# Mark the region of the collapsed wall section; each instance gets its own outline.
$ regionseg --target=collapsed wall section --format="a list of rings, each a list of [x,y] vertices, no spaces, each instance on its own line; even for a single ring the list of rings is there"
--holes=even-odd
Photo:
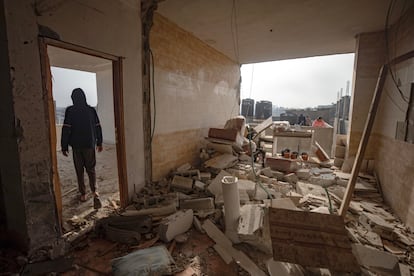
[[[152,107],[155,130],[152,143],[153,173],[153,179],[158,180],[165,176],[169,171],[187,162],[194,164],[197,160],[199,150],[209,127],[223,127],[226,121],[239,113],[240,67],[238,63],[225,56],[191,34],[185,31],[159,14],[155,13],[153,25],[150,36],[150,45],[154,58],[155,107]]]

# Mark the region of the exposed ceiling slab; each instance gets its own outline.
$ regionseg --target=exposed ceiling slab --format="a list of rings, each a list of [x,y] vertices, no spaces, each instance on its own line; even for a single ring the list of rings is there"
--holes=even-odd
[[[241,64],[324,55],[350,53],[355,51],[355,35],[362,33],[379,31],[384,29],[390,0],[354,0],[338,1],[316,0],[216,0],[167,0],[159,3],[157,12],[187,31],[191,33],[211,46]],[[400,16],[402,11],[413,1],[397,0],[391,11],[389,22],[393,23]]]

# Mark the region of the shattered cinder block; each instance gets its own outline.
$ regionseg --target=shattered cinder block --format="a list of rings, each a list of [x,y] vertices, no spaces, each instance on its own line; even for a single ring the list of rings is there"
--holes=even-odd
[[[160,239],[164,241],[164,242],[168,242],[172,240],[176,236],[180,234],[184,233],[189,230],[193,222],[193,209],[189,209],[185,211],[179,211],[174,214],[167,217],[162,220],[159,227],[159,233]]]
[[[172,181],[171,186],[173,188],[175,188],[179,190],[187,191],[191,191],[193,188],[193,179],[181,176],[175,175]]]
[[[211,180],[211,173],[209,172],[200,172],[200,176],[201,180],[200,178],[201,181],[205,182],[209,180]]]
[[[197,190],[203,191],[205,190],[206,184],[200,181],[196,180],[194,184],[194,188],[199,189]]]
[[[186,163],[182,165],[175,170],[180,173],[183,172],[190,170],[191,170],[192,166],[188,163]]]
[[[260,171],[261,174],[266,176],[270,178],[273,177],[273,173],[271,169],[268,167],[264,168]]]

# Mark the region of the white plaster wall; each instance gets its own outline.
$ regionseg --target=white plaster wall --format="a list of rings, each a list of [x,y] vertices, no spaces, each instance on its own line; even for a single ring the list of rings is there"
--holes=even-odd
[[[97,91],[98,101],[98,105],[97,110],[101,125],[102,129],[103,139],[104,143],[115,144],[115,130],[113,96],[113,85],[112,76],[113,78],[112,70],[102,71],[96,72]]]
[[[235,79],[234,84],[224,80],[213,82],[204,79],[204,72],[201,68],[198,74],[198,80],[187,75],[170,72],[156,68],[155,73],[156,78],[155,87],[156,98],[155,99],[156,106],[155,133],[162,134],[191,129],[217,127],[224,127],[225,122],[229,119],[237,115],[239,111],[238,98],[238,84]]]
[[[48,27],[60,35],[61,40],[111,54],[124,57],[123,64],[123,83],[126,148],[127,170],[129,187],[127,188],[131,197],[134,191],[139,191],[144,185],[144,170],[142,108],[141,38],[140,0],[123,0],[103,1],[99,0],[61,1],[45,0],[40,2],[39,8],[42,15],[38,17],[38,22]]]

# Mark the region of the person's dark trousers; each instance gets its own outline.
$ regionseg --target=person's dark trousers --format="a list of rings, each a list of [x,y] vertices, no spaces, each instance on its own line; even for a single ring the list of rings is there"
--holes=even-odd
[[[85,149],[73,149],[73,157],[77,178],[79,190],[82,195],[86,194],[86,190],[84,180],[84,170],[85,168],[88,175],[90,188],[92,192],[96,192],[96,178],[95,167],[96,163],[95,148],[87,148]]]

